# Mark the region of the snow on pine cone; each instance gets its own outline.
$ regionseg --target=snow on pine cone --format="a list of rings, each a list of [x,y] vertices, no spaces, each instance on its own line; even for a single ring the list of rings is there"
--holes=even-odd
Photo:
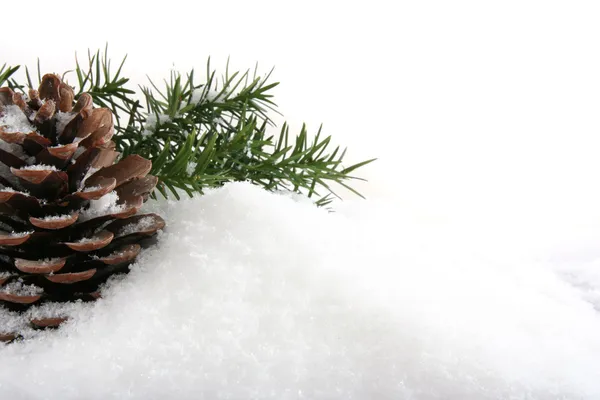
[[[148,238],[164,227],[164,220],[156,214],[135,215],[157,183],[157,178],[148,174],[152,162],[134,154],[114,163],[119,155],[111,139],[114,129],[111,110],[104,108],[93,108],[92,96],[83,93],[74,105],[74,91],[56,75],[48,74],[43,77],[39,90],[30,90],[27,97],[6,87],[0,90],[0,341],[10,341],[21,335],[24,331],[58,325],[68,317],[64,312],[68,307],[53,306],[77,300],[92,300],[99,297],[99,286],[115,273],[126,272]],[[7,317],[16,315],[22,318],[16,322]]]

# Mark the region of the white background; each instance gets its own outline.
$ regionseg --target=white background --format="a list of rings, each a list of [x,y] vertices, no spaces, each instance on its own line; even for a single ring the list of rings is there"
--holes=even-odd
[[[277,2],[259,1],[199,2],[42,2],[6,2],[2,5],[4,20],[13,20],[0,40],[0,61],[33,66],[39,56],[44,70],[57,72],[72,68],[75,50],[84,55],[87,49],[102,48],[107,41],[115,62],[127,52],[129,56],[125,71],[137,83],[145,83],[145,73],[157,80],[166,77],[172,66],[184,72],[193,66],[202,70],[209,55],[217,68],[230,56],[234,68],[252,68],[256,61],[264,72],[275,66],[274,80],[282,83],[274,94],[283,114],[297,129],[304,120],[313,132],[323,123],[325,132],[349,149],[348,162],[377,157],[379,161],[361,172],[371,183],[357,185],[370,197],[393,195],[399,206],[419,207],[438,215],[478,218],[493,216],[584,221],[598,214],[599,203],[600,95],[600,13],[594,1],[508,1],[496,2],[462,1]]]
[[[190,202],[154,204],[170,225],[159,246],[145,254],[132,273],[89,312],[83,308],[64,331],[0,351],[0,388],[27,398],[59,394],[64,398],[158,398],[162,396],[251,398],[252,390],[280,399],[292,388],[300,388],[307,397],[320,398],[397,398],[432,399],[533,398],[598,399],[600,391],[597,363],[600,352],[600,189],[600,10],[593,1],[528,1],[210,2],[122,2],[3,2],[0,61],[32,65],[39,55],[45,71],[61,72],[73,67],[73,54],[108,45],[115,60],[129,53],[125,74],[144,84],[146,73],[158,81],[171,69],[203,68],[209,54],[217,68],[230,56],[235,68],[253,67],[257,61],[264,72],[275,66],[276,94],[280,109],[297,130],[304,120],[313,132],[323,122],[325,132],[349,147],[349,162],[378,156],[378,162],[361,172],[370,182],[361,187],[369,202],[339,204],[335,215],[239,183]],[[287,371],[302,371],[300,381]],[[246,354],[259,355],[249,364]]]

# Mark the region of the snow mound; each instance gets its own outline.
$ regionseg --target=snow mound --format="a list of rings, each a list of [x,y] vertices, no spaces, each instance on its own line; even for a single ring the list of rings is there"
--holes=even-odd
[[[522,257],[507,258],[508,250],[498,243],[486,251],[475,245],[486,232],[456,231],[454,226],[400,212],[393,204],[369,202],[345,203],[334,214],[288,196],[267,193],[248,184],[232,184],[196,199],[147,204],[147,210],[161,213],[168,223],[156,246],[143,252],[128,276],[110,282],[104,297],[89,308],[71,312],[69,322],[58,331],[46,332],[32,339],[0,348],[0,399],[8,399],[280,399],[600,399],[600,317],[589,297],[564,277],[564,265],[558,271],[547,264]]]

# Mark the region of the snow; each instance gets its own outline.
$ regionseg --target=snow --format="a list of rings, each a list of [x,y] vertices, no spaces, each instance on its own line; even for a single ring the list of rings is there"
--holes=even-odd
[[[26,328],[27,322],[22,314],[16,312],[12,312],[0,306],[0,334],[8,334],[12,333],[17,330],[22,331]]]
[[[77,311],[81,311],[84,309],[89,308],[88,305],[80,301],[69,303],[45,303],[41,305],[30,308],[25,315],[29,320],[33,319],[37,319],[59,317],[69,317],[72,312]]]
[[[92,305],[78,301],[69,303],[44,303],[40,305],[34,305],[25,312],[21,313],[12,312],[4,308],[0,307],[0,333],[8,334],[17,331],[21,332],[23,337],[29,339],[36,337],[42,338],[47,337],[52,335],[52,333],[34,329],[29,322],[33,319],[37,319],[63,317],[69,317],[74,313],[81,313],[85,310],[89,310]]]
[[[82,191],[83,192],[85,193],[90,192],[96,191],[102,188],[102,186],[98,185],[94,186],[92,186],[83,188]]]
[[[66,125],[78,114],[74,112],[65,112],[59,111],[55,114],[56,122],[56,127],[57,135],[63,134],[62,133]]]
[[[123,227],[118,233],[118,237],[125,236],[130,234],[144,231],[154,225],[154,218],[150,217],[145,217],[134,223],[130,224]]]
[[[61,261],[63,259],[59,257],[55,257],[57,258],[47,258],[35,261],[37,263],[40,265],[45,266],[56,263],[57,261]]]
[[[17,105],[10,105],[2,107],[2,113],[0,113],[0,126],[8,133],[13,133],[18,132],[27,133],[32,132],[37,130],[30,122],[25,115]]]
[[[600,373],[596,365],[600,355],[600,318],[593,295],[600,289],[597,271],[598,250],[578,251],[579,257],[568,256],[572,244],[556,245],[555,238],[572,236],[576,230],[559,229],[551,239],[547,227],[538,227],[537,236],[525,226],[505,221],[488,226],[459,224],[386,201],[351,201],[336,205],[334,214],[317,208],[305,200],[269,193],[241,182],[190,200],[147,203],[144,212],[159,212],[168,223],[156,246],[143,251],[128,277],[113,280],[99,301],[82,309],[74,305],[66,326],[26,341],[0,347],[0,392],[6,399],[114,399],[287,398],[326,399],[594,399],[600,398]],[[578,245],[596,242],[600,232],[600,219],[595,228],[578,232]]]
[[[94,242],[98,240],[98,237],[94,236],[87,238],[82,238],[74,242],[77,243],[87,243]]]
[[[43,289],[32,284],[24,284],[21,280],[17,280],[0,286],[0,292],[12,294],[17,294],[23,296],[28,296],[37,295],[43,293]]]
[[[200,104],[204,96],[203,95],[205,91],[205,88],[200,88],[202,89],[194,89],[190,100],[190,104]]]
[[[37,171],[58,171],[58,169],[54,166],[41,164],[37,164],[35,165],[31,165],[25,166],[20,168],[20,170]]]
[[[27,231],[25,232],[14,232],[10,233],[10,236],[16,238],[20,238],[31,234],[35,232],[33,231]]]
[[[142,132],[142,136],[145,137],[153,135],[159,123],[163,124],[168,122],[171,120],[169,115],[165,114],[151,114],[146,115],[146,121],[144,125],[144,129]]]
[[[190,100],[190,104],[199,104],[209,102],[221,102],[227,98],[228,94],[225,93],[218,90],[207,89],[206,87],[194,89]]]
[[[190,161],[186,166],[186,172],[188,176],[192,177],[194,176],[194,172],[197,166],[197,163],[193,161]]]
[[[47,221],[47,222],[51,221],[55,221],[71,219],[72,218],[72,214],[64,214],[62,215],[52,215],[42,218],[43,221]]]
[[[118,196],[115,191],[111,191],[100,198],[95,200],[90,200],[87,208],[82,209],[79,216],[78,221],[81,222],[97,217],[117,213],[124,210],[124,206],[116,203],[119,201]]]
[[[3,192],[18,193],[26,196],[30,196],[30,193],[26,191],[19,191],[9,187],[2,187],[1,189],[0,187],[0,192]]]

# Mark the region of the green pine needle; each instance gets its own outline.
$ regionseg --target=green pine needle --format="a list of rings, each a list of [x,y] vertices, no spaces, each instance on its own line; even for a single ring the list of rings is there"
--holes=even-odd
[[[288,190],[314,197],[317,205],[326,206],[339,197],[330,186],[334,183],[362,197],[347,181],[359,179],[350,174],[375,160],[371,159],[349,166],[343,166],[345,151],[331,147],[331,136],[321,138],[321,128],[311,139],[304,125],[298,135],[291,134],[287,124],[282,125],[278,139],[267,135],[267,128],[274,126],[269,114],[277,111],[271,92],[279,83],[269,82],[271,72],[261,78],[255,69],[251,77],[250,71],[230,73],[228,61],[224,77],[217,79],[208,59],[204,82],[197,82],[194,69],[184,76],[174,70],[161,88],[149,78],[149,87],[140,87],[138,92],[128,87],[129,79],[121,76],[126,56],[113,74],[107,48],[102,52],[89,53],[86,62],[82,64],[76,56],[74,71],[65,72],[65,80],[75,87],[76,99],[84,92],[90,93],[98,106],[110,108],[115,115],[116,134],[113,139],[122,155],[138,154],[153,161],[152,173],[160,179],[153,197],[158,193],[167,198],[172,196],[179,200],[182,191],[190,195],[234,181],[248,181],[270,190]],[[35,85],[26,67],[26,85],[21,85],[12,77],[20,67],[0,66],[0,86],[6,84],[15,90],[23,91],[28,87],[35,87],[42,78],[38,59],[37,72],[38,81]]]

